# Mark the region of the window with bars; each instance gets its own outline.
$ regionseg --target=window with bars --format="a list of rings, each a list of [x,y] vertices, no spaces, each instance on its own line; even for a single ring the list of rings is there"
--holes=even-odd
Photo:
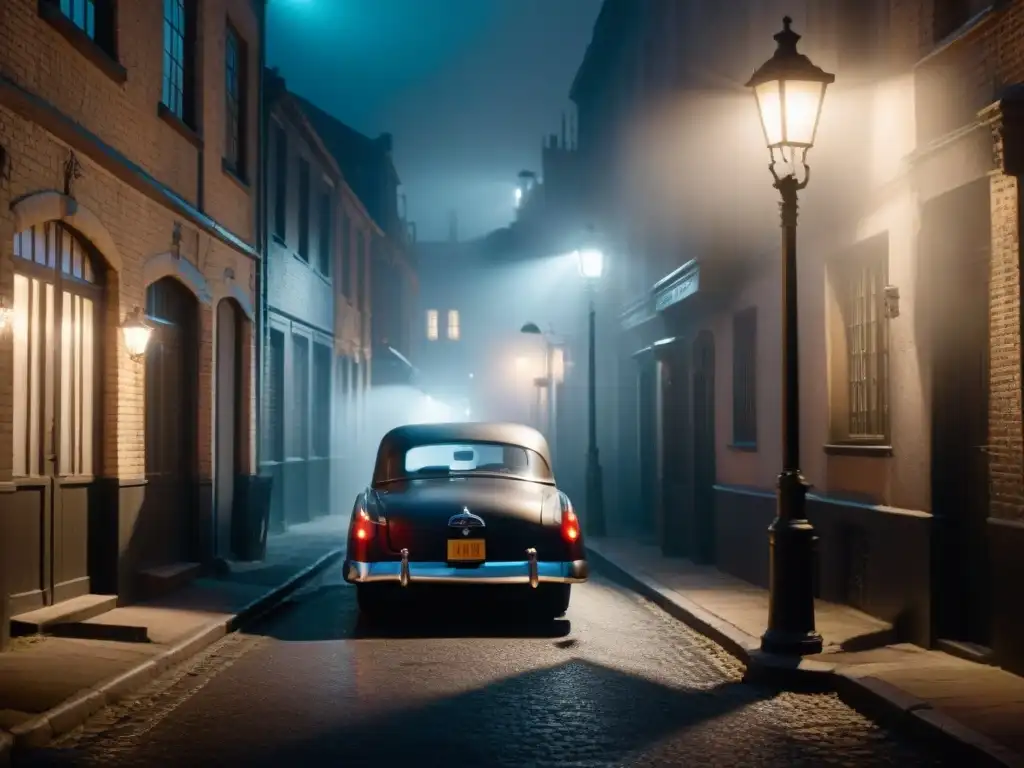
[[[310,165],[306,158],[300,156],[298,177],[299,193],[299,231],[298,254],[303,260],[308,262],[310,258],[309,254],[311,217],[310,206]]]
[[[447,327],[447,338],[450,340],[460,340],[460,320],[458,310],[448,310]]]
[[[333,194],[330,189],[326,189],[321,193],[320,200],[318,235],[318,270],[324,276],[329,278],[331,271],[331,261],[333,241],[333,219],[332,214]]]
[[[756,368],[757,344],[757,307],[752,307],[735,314],[733,318],[733,444],[742,447],[755,447],[757,443],[757,412],[756,403],[757,391]]]
[[[833,440],[842,443],[869,444],[886,444],[889,439],[889,357],[888,322],[885,316],[884,290],[887,283],[887,250],[868,253],[836,268],[833,283],[841,324],[839,338],[845,348],[834,350],[832,360],[844,370],[833,372],[834,387],[843,388],[833,390]]]
[[[283,125],[274,122],[274,234],[282,243],[286,243],[287,218],[288,162],[288,142],[286,130]]]
[[[426,335],[428,340],[432,341],[438,339],[438,311],[434,309],[429,309],[426,313]]]
[[[245,151],[246,133],[245,129],[247,73],[247,47],[238,33],[231,25],[227,23],[225,46],[226,108],[224,161],[227,168],[238,177],[242,179],[246,179],[245,166],[246,162]]]
[[[195,5],[189,0],[164,0],[163,61],[162,104],[190,128],[196,129],[193,88],[195,45]]]

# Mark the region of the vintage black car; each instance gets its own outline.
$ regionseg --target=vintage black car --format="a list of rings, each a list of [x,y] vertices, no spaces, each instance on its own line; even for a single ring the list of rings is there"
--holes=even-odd
[[[380,618],[393,603],[387,593],[415,594],[417,585],[498,585],[526,592],[531,607],[552,619],[568,610],[572,584],[587,581],[588,569],[580,524],[569,498],[556,487],[547,442],[539,432],[525,425],[489,423],[412,424],[391,430],[381,439],[371,485],[358,495],[352,511],[344,571],[345,580],[356,585],[360,612]]]

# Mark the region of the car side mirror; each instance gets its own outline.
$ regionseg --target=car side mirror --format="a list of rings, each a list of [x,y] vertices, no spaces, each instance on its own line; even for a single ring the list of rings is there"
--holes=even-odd
[[[472,450],[459,450],[454,453],[454,461],[459,462],[472,462],[475,458],[475,452]]]

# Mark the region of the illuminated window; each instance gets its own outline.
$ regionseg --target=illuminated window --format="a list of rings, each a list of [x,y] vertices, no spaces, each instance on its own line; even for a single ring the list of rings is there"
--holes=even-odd
[[[458,310],[448,310],[447,336],[449,340],[459,340],[460,336],[459,315]]]
[[[861,246],[865,251],[829,269],[834,301],[830,334],[832,374],[832,440],[838,443],[885,444],[889,438],[889,366],[888,321],[885,316],[884,289],[887,279],[887,239],[881,236]]]
[[[426,315],[427,326],[426,331],[427,339],[432,341],[438,339],[438,311],[432,309],[427,311],[427,317]]]

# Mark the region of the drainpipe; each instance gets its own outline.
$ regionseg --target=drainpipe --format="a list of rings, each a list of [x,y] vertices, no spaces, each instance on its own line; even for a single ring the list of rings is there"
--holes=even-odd
[[[264,456],[264,442],[262,424],[265,387],[264,356],[267,344],[266,329],[268,243],[267,214],[267,127],[265,94],[266,44],[266,17],[268,0],[260,0],[259,6],[258,107],[258,142],[256,228],[258,259],[256,265],[256,290],[257,294],[255,355],[256,377],[255,406],[256,430],[256,475]]]

